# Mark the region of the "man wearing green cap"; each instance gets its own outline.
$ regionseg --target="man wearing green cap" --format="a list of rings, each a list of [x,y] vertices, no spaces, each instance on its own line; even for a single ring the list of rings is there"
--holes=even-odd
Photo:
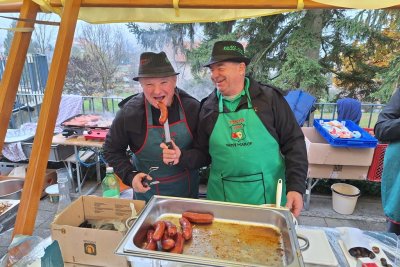
[[[123,100],[120,104],[120,108],[113,122],[104,144],[104,155],[108,164],[114,168],[115,172],[125,184],[132,187],[135,193],[135,198],[147,201],[155,194],[172,196],[197,198],[198,192],[199,179],[197,170],[176,166],[170,166],[163,163],[162,158],[162,150],[159,145],[165,141],[165,128],[159,123],[160,111],[160,105],[164,104],[167,108],[168,112],[169,131],[172,138],[178,146],[187,149],[192,148],[193,135],[196,131],[200,103],[184,91],[176,87],[178,73],[174,69],[164,52],[158,53],[146,52],[141,54],[138,75],[133,80],[139,81],[144,93],[140,93]],[[127,155],[127,149],[134,153],[132,157]],[[155,181],[159,184],[148,185],[150,181]],[[150,169],[154,170],[149,174]]]
[[[210,69],[211,79],[217,88],[202,102],[199,118],[198,133],[194,145],[195,149],[186,150],[174,145],[174,149],[168,149],[164,147],[163,156],[164,162],[174,160],[174,164],[194,168],[211,163],[207,192],[207,198],[213,200],[243,203],[248,204],[275,204],[278,180],[282,178],[282,201],[278,205],[285,205],[292,211],[295,216],[299,215],[303,205],[303,196],[305,192],[308,163],[305,142],[301,129],[298,125],[292,111],[284,98],[280,89],[259,83],[245,76],[246,68],[250,61],[244,54],[243,46],[239,42],[229,41],[218,41],[214,45],[210,61],[204,66]]]

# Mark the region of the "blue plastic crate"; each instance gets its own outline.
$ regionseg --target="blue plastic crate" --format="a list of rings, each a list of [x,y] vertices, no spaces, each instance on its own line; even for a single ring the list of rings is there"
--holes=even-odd
[[[361,138],[347,138],[349,139],[335,137],[331,136],[327,130],[319,123],[322,122],[328,122],[332,120],[328,119],[314,119],[314,126],[319,133],[325,138],[330,145],[337,147],[341,147],[364,148],[374,148],[377,146],[378,140],[370,135],[369,133],[350,120],[339,121],[343,124],[351,131],[357,131],[361,133]]]

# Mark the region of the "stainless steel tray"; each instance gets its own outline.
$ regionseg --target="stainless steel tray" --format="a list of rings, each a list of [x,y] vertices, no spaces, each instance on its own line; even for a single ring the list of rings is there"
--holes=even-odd
[[[57,162],[63,161],[73,154],[74,154],[74,146],[56,144],[52,144],[50,148],[50,152],[48,161]],[[27,158],[30,158],[32,150],[33,144],[33,139],[30,140],[21,144],[24,153]]]
[[[0,203],[9,204],[8,208],[1,210],[0,215],[0,234],[12,227],[14,225],[19,205],[20,200],[4,199],[0,199]]]
[[[216,220],[226,220],[246,224],[253,224],[269,226],[279,229],[282,237],[283,257],[283,266],[304,266],[290,211],[277,208],[212,201],[159,196],[154,196],[149,202],[138,218],[120,243],[115,252],[116,254],[126,256],[128,260],[135,264],[152,264],[152,266],[267,266],[260,264],[250,264],[242,262],[236,262],[229,260],[223,260],[192,255],[176,254],[159,251],[151,251],[140,248],[146,232],[150,228],[153,223],[166,214],[179,215],[186,211],[204,212],[213,213]],[[235,244],[226,244],[226,246],[232,246]]]

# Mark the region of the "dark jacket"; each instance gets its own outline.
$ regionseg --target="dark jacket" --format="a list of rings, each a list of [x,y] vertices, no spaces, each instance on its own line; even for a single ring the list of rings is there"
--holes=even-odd
[[[378,116],[378,120],[375,126],[374,131],[376,138],[381,141],[391,142],[396,141],[400,141],[400,87],[394,94],[391,98],[389,102]]]
[[[286,179],[287,191],[296,191],[302,194],[305,194],[308,164],[306,148],[303,133],[297,123],[293,113],[285,99],[282,91],[274,87],[262,84],[250,79],[250,84],[249,91],[253,106],[257,114],[269,132],[277,141],[280,146],[281,153],[284,157],[286,166]],[[202,105],[199,117],[199,124],[194,146],[198,150],[182,151],[181,164],[188,168],[197,168],[209,164],[211,160],[208,153],[209,143],[209,139],[215,125],[218,115],[218,100],[215,89],[206,99],[202,101]],[[243,96],[237,109],[247,108],[247,98]],[[267,155],[265,160],[268,160]]]
[[[114,171],[123,181],[126,185],[131,186],[134,174],[133,172],[142,170],[136,170],[132,163],[130,158],[127,154],[127,148],[134,153],[140,149],[144,142],[146,130],[145,98],[143,92],[134,96],[123,104],[121,108],[117,113],[115,118],[108,133],[103,147],[105,159],[110,166],[114,167]],[[195,135],[198,120],[198,116],[200,105],[199,101],[194,98],[181,89],[175,88],[180,97],[190,131]],[[175,95],[172,106],[168,108],[169,118],[169,124],[173,123],[179,120],[179,102]],[[154,125],[160,125],[158,119],[160,115],[160,111],[152,106],[153,121]],[[160,157],[162,152],[161,148],[158,146],[154,148],[160,151]]]

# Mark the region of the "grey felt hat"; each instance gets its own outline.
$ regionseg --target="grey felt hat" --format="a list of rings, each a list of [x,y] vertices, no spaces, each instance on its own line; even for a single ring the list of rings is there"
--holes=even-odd
[[[137,81],[141,78],[150,78],[166,77],[180,74],[174,71],[174,69],[165,53],[165,52],[156,53],[150,52],[141,53],[138,74],[133,80]]]

